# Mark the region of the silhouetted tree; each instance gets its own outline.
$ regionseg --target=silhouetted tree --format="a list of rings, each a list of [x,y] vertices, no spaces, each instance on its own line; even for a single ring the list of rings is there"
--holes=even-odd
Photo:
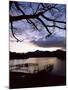
[[[13,37],[18,41],[22,41],[18,39],[15,34],[13,29],[16,27],[13,26],[14,22],[15,22],[23,20],[27,20],[26,21],[30,26],[31,24],[31,27],[32,29],[40,31],[40,27],[42,31],[42,28],[46,28],[45,29],[48,33],[46,36],[46,38],[50,36],[51,34],[52,36],[53,31],[52,33],[51,29],[55,30],[55,28],[62,29],[62,30],[66,30],[66,26],[65,13],[66,12],[65,9],[66,11],[65,5],[59,4],[55,4],[41,3],[36,3],[28,2],[30,3],[26,2],[27,3],[23,2],[10,1],[9,4],[9,16],[10,20],[9,18],[11,26],[11,30]],[[63,17],[63,19],[59,19],[62,17]],[[28,13],[27,11],[28,8]],[[48,14],[49,16],[46,15]]]

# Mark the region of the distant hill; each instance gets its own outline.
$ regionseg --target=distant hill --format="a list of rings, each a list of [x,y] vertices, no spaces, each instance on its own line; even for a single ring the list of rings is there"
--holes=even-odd
[[[33,58],[37,57],[35,58],[44,57],[56,57],[62,59],[64,59],[65,61],[66,57],[66,51],[61,50],[51,51],[53,52],[47,51],[40,51],[38,50],[34,52],[23,53],[9,52],[10,57],[9,55],[10,60],[13,59],[22,59]]]

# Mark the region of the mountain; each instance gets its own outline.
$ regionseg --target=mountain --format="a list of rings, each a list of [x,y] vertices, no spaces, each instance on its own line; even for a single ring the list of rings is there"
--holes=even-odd
[[[17,59],[22,59],[33,58],[37,57],[35,58],[46,57],[56,57],[62,59],[66,59],[66,51],[60,50],[58,48],[58,50],[50,52],[51,51],[40,51],[38,50],[34,52],[23,53],[9,52],[9,56],[10,60]]]

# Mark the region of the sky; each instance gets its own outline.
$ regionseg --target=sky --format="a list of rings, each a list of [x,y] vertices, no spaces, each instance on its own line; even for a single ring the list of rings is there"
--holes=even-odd
[[[36,25],[38,26],[40,31],[35,30],[31,28],[31,26],[24,20],[20,20],[22,21],[13,22],[13,26],[17,29],[14,29],[14,32],[15,34],[18,39],[22,40],[22,42],[16,42],[15,38],[13,37],[11,31],[11,27],[9,23],[9,28],[10,44],[10,51],[14,52],[25,53],[27,52],[39,50],[44,51],[53,51],[58,49],[62,49],[65,50],[66,48],[66,30],[58,29],[59,28],[52,29],[54,28],[50,28],[48,29],[52,31],[50,32],[53,32],[51,36],[47,38],[46,39],[47,32],[43,26],[41,29],[40,24]],[[66,14],[64,9],[61,8],[66,8],[65,7],[65,5],[61,5],[61,4],[57,6],[62,9],[61,10],[61,11],[59,18],[56,19],[59,20],[60,18],[61,22],[63,20],[65,21],[66,18],[65,17]],[[28,3],[22,4],[24,3],[20,3],[21,5],[25,5],[24,12],[27,14],[31,14],[32,11],[30,10],[32,9],[26,8],[26,4]],[[14,9],[11,10],[13,11],[8,12],[12,15],[19,15],[22,13]],[[48,12],[47,12],[44,14],[50,18],[55,18]],[[48,22],[47,20],[47,23],[42,17],[40,18],[44,20],[44,22],[45,22],[48,24],[52,24],[52,22]],[[37,4],[35,5],[33,2],[34,6],[33,8],[35,9]],[[62,26],[64,25],[60,24],[58,25]],[[56,16],[56,11],[54,15],[55,16]],[[57,13],[58,15],[58,11]]]

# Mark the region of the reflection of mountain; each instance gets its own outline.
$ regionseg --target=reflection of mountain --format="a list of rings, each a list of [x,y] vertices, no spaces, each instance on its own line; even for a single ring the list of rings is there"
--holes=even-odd
[[[10,59],[24,59],[36,57],[38,58],[39,57],[57,57],[61,59],[66,59],[66,51],[61,50],[53,51],[54,52],[46,51],[40,51],[38,50],[34,52],[22,53],[10,52]]]

